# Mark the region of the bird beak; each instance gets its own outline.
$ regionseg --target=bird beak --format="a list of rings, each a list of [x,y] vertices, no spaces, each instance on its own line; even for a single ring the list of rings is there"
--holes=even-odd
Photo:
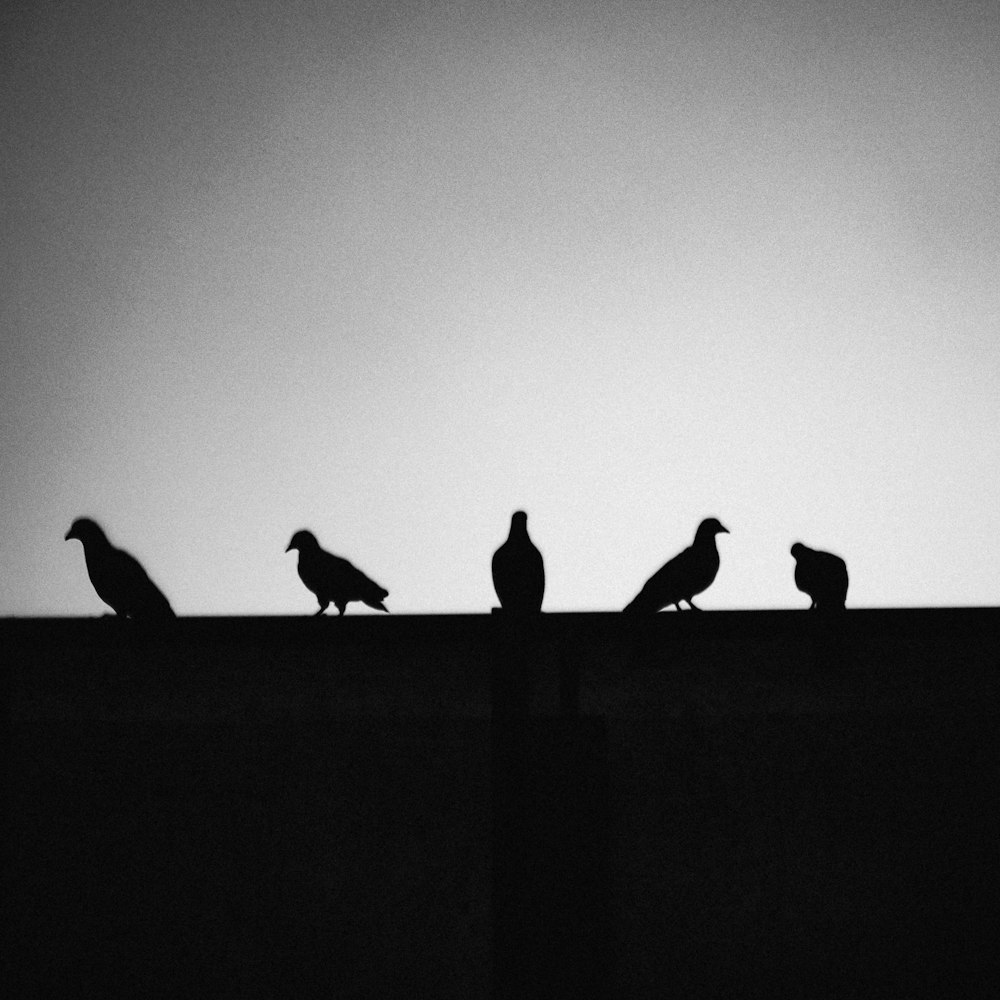
[[[64,537],[64,540],[69,540],[73,537],[72,530],[71,528],[70,530],[68,530]]]
[[[291,542],[290,542],[284,551],[286,552],[286,553],[292,549],[292,545]]]
[[[731,533],[725,527],[721,527],[721,532],[724,533]]]

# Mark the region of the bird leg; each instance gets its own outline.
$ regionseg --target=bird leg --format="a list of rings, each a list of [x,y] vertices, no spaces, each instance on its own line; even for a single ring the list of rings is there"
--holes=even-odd
[[[702,610],[696,606],[690,598],[685,599],[692,610]]]
[[[329,602],[320,602],[320,606],[318,611],[316,612],[314,616],[319,616],[324,614],[326,610],[329,605]]]

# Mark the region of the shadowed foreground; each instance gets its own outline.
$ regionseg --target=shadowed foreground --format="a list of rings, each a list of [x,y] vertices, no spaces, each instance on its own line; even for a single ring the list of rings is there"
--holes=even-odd
[[[995,961],[1000,613],[993,609],[846,612],[832,618],[800,612],[713,612],[700,615],[546,615],[520,624],[495,616],[312,619],[183,619],[159,626],[108,619],[0,621],[10,734],[8,804],[11,836],[5,870],[10,996],[467,997],[994,996]]]

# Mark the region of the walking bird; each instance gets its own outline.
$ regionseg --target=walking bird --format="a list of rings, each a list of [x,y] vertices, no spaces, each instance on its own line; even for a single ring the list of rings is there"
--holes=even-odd
[[[80,540],[83,546],[88,575],[99,597],[120,616],[138,619],[152,620],[176,617],[169,601],[149,577],[140,563],[129,553],[113,546],[100,526],[91,518],[78,518],[73,523],[64,538]]]
[[[331,603],[338,609],[339,615],[344,615],[348,602],[359,601],[377,610],[389,612],[382,602],[389,592],[371,579],[347,560],[332,554],[322,549],[313,533],[307,530],[298,530],[292,537],[285,551],[298,550],[298,573],[303,583],[316,595],[319,605],[318,615],[323,614]]]
[[[790,551],[796,562],[794,580],[797,588],[811,597],[810,609],[824,610],[833,609],[844,609],[849,582],[846,562],[840,557],[831,553],[812,549],[798,542],[792,545]]]
[[[672,604],[681,611],[680,601],[686,601],[692,609],[699,610],[693,603],[692,598],[708,588],[716,577],[721,562],[714,537],[719,533],[729,532],[716,518],[708,518],[701,522],[691,545],[669,561],[649,578],[637,596],[623,610],[632,613],[654,613]]]
[[[492,561],[492,576],[495,589],[503,611],[518,613],[535,613],[540,611],[544,593],[545,581],[543,557],[528,535],[527,528],[527,513],[518,510],[512,516],[508,538],[494,553]]]

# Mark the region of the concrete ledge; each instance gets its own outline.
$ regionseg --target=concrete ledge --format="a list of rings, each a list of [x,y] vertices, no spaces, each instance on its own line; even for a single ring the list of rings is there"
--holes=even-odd
[[[159,627],[115,619],[0,619],[0,643],[9,654],[4,668],[8,713],[14,719],[75,718],[272,719],[366,714],[488,718],[495,707],[494,678],[522,672],[524,711],[540,715],[583,713],[611,717],[673,716],[694,710],[714,713],[842,711],[997,710],[1000,700],[1000,608],[853,610],[827,617],[804,611],[671,612],[640,620],[617,613],[544,614],[528,621],[498,615],[182,618]]]
[[[8,846],[4,875],[11,996],[313,997],[574,998],[731,997],[995,997],[1000,994],[995,955],[997,836],[1000,825],[1000,609],[858,610],[824,618],[804,611],[669,613],[640,621],[618,614],[552,614],[527,622],[495,615],[304,618],[185,618],[155,629],[106,618],[0,620],[7,741]]]

